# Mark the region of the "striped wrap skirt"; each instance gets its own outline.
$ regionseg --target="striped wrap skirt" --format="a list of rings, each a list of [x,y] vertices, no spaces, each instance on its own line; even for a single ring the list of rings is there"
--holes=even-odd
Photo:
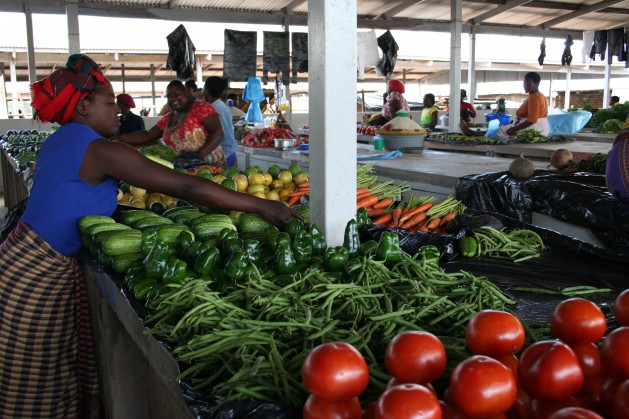
[[[98,417],[98,379],[86,286],[77,260],[57,252],[24,223],[20,223],[0,246],[0,418],[81,418]]]

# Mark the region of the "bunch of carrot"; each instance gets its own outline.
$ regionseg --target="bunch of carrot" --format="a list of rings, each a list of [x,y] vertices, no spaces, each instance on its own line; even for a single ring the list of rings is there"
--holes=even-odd
[[[373,218],[379,214],[384,214],[387,208],[391,206],[394,202],[392,198],[388,197],[381,198],[377,195],[372,192],[369,188],[364,187],[362,188],[357,188],[357,197],[356,195],[357,203],[357,209],[364,208],[368,210],[369,216]]]
[[[410,232],[419,231],[429,231],[437,233],[442,233],[450,221],[465,210],[465,206],[461,202],[449,197],[438,203],[433,204],[433,198],[423,199],[415,199],[420,202],[411,202],[413,199],[406,204],[402,203],[392,210],[374,216],[373,223],[395,228],[401,228]]]
[[[310,193],[310,182],[304,182],[299,185],[299,188],[295,191],[289,194],[288,193],[289,201],[288,199],[287,204],[290,208],[291,207],[297,204],[300,200],[301,196],[305,195]]]

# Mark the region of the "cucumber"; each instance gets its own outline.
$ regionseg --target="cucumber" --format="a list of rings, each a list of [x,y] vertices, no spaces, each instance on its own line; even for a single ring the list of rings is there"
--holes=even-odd
[[[101,252],[102,246],[102,242],[107,238],[111,236],[115,236],[122,237],[123,235],[127,236],[139,237],[141,240],[141,232],[130,228],[125,230],[108,230],[99,232],[94,235],[90,244],[89,248],[91,256],[98,256]]]
[[[244,234],[249,235],[263,235],[266,229],[271,226],[271,224],[259,216],[255,214],[243,214],[240,219],[239,231]]]
[[[110,266],[115,272],[120,273],[126,273],[127,271],[134,263],[142,261],[145,258],[141,252],[136,252],[134,253],[130,253],[114,256],[106,256],[111,258]]]
[[[142,231],[143,237],[146,236],[155,230],[157,233],[157,239],[164,241],[167,245],[172,247],[176,244],[177,240],[177,236],[183,231],[187,231],[194,236],[190,229],[187,225],[173,224],[168,225],[164,225],[152,227],[146,229]]]
[[[95,224],[87,227],[81,235],[81,240],[83,245],[86,249],[90,249],[89,248],[94,236],[98,233],[104,231],[119,230],[123,230],[130,229],[130,227],[126,225],[117,223],[104,222],[106,223]]]
[[[102,240],[101,247],[102,254],[116,256],[131,253],[136,253],[141,252],[142,237],[141,233],[137,234],[129,234],[129,232],[123,232],[121,233],[108,235]]]
[[[147,210],[133,210],[125,212],[121,215],[120,219],[120,223],[131,226],[135,222],[140,219],[148,217],[156,217],[160,216],[151,211]]]
[[[78,227],[80,232],[83,233],[89,226],[97,224],[106,223],[115,223],[114,219],[110,217],[101,215],[88,215],[80,218],[78,222]]]
[[[174,223],[179,224],[187,224],[192,220],[199,217],[203,216],[205,214],[203,214],[197,210],[196,212],[191,212],[191,211],[178,214],[175,215],[171,218]]]
[[[212,221],[210,222],[205,222],[194,225],[191,229],[195,236],[196,240],[204,242],[209,239],[216,238],[222,229],[227,228],[237,231],[236,227],[230,222],[218,222]]]
[[[177,207],[166,210],[162,215],[162,216],[167,218],[172,219],[173,216],[180,213],[189,212],[193,211],[194,212],[200,212],[198,208],[191,206],[187,206],[185,207]]]
[[[207,222],[219,222],[234,223],[229,216],[222,214],[206,214],[199,217],[191,219],[187,223],[190,227],[200,223]]]
[[[131,227],[139,230],[143,230],[147,228],[156,226],[160,225],[173,224],[173,221],[164,217],[158,216],[156,217],[148,217],[142,218],[132,223]]]

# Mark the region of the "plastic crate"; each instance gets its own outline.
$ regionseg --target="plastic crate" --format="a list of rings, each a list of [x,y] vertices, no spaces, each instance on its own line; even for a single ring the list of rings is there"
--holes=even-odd
[[[487,123],[498,118],[500,125],[508,125],[511,119],[511,115],[509,114],[492,114],[487,113],[486,112],[485,117]]]

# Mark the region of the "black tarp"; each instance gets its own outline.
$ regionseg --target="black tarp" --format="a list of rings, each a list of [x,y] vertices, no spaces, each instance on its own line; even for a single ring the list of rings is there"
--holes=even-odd
[[[376,66],[377,71],[379,75],[384,75],[388,79],[390,79],[396,63],[397,57],[398,46],[393,36],[388,29],[385,33],[378,37],[378,46],[383,51],[383,55],[380,61]]]
[[[605,59],[606,52],[607,46],[607,32],[605,29],[600,31],[595,31],[593,43],[590,53],[590,57],[593,61],[596,59],[596,55],[600,56],[601,61]]]
[[[273,32],[263,31],[263,76],[262,80],[267,83],[268,79],[268,72],[280,73],[283,84],[289,84],[289,78],[288,76],[290,71],[289,52],[289,34],[286,32]]]
[[[247,81],[248,78],[256,76],[256,59],[257,37],[257,32],[247,32],[225,29],[224,34],[225,43],[224,52],[224,60],[223,77],[231,81]]]
[[[597,239],[610,251],[616,253],[619,257],[629,259],[629,203],[621,201],[610,194],[605,184],[605,176],[601,174],[585,173],[564,174],[554,171],[537,170],[531,178],[521,180],[513,178],[508,172],[499,172],[465,176],[459,179],[456,188],[456,197],[470,208],[506,215],[520,221],[531,223],[533,212],[550,215],[560,221],[590,229]]]
[[[308,33],[300,33],[294,32],[291,34],[292,50],[292,76],[291,83],[297,83],[297,73],[302,72],[308,72]]]
[[[186,29],[183,25],[179,25],[175,30],[166,37],[168,42],[169,50],[166,68],[177,72],[177,77],[180,79],[187,79],[193,77],[196,63],[195,52],[195,47],[187,33]]]

